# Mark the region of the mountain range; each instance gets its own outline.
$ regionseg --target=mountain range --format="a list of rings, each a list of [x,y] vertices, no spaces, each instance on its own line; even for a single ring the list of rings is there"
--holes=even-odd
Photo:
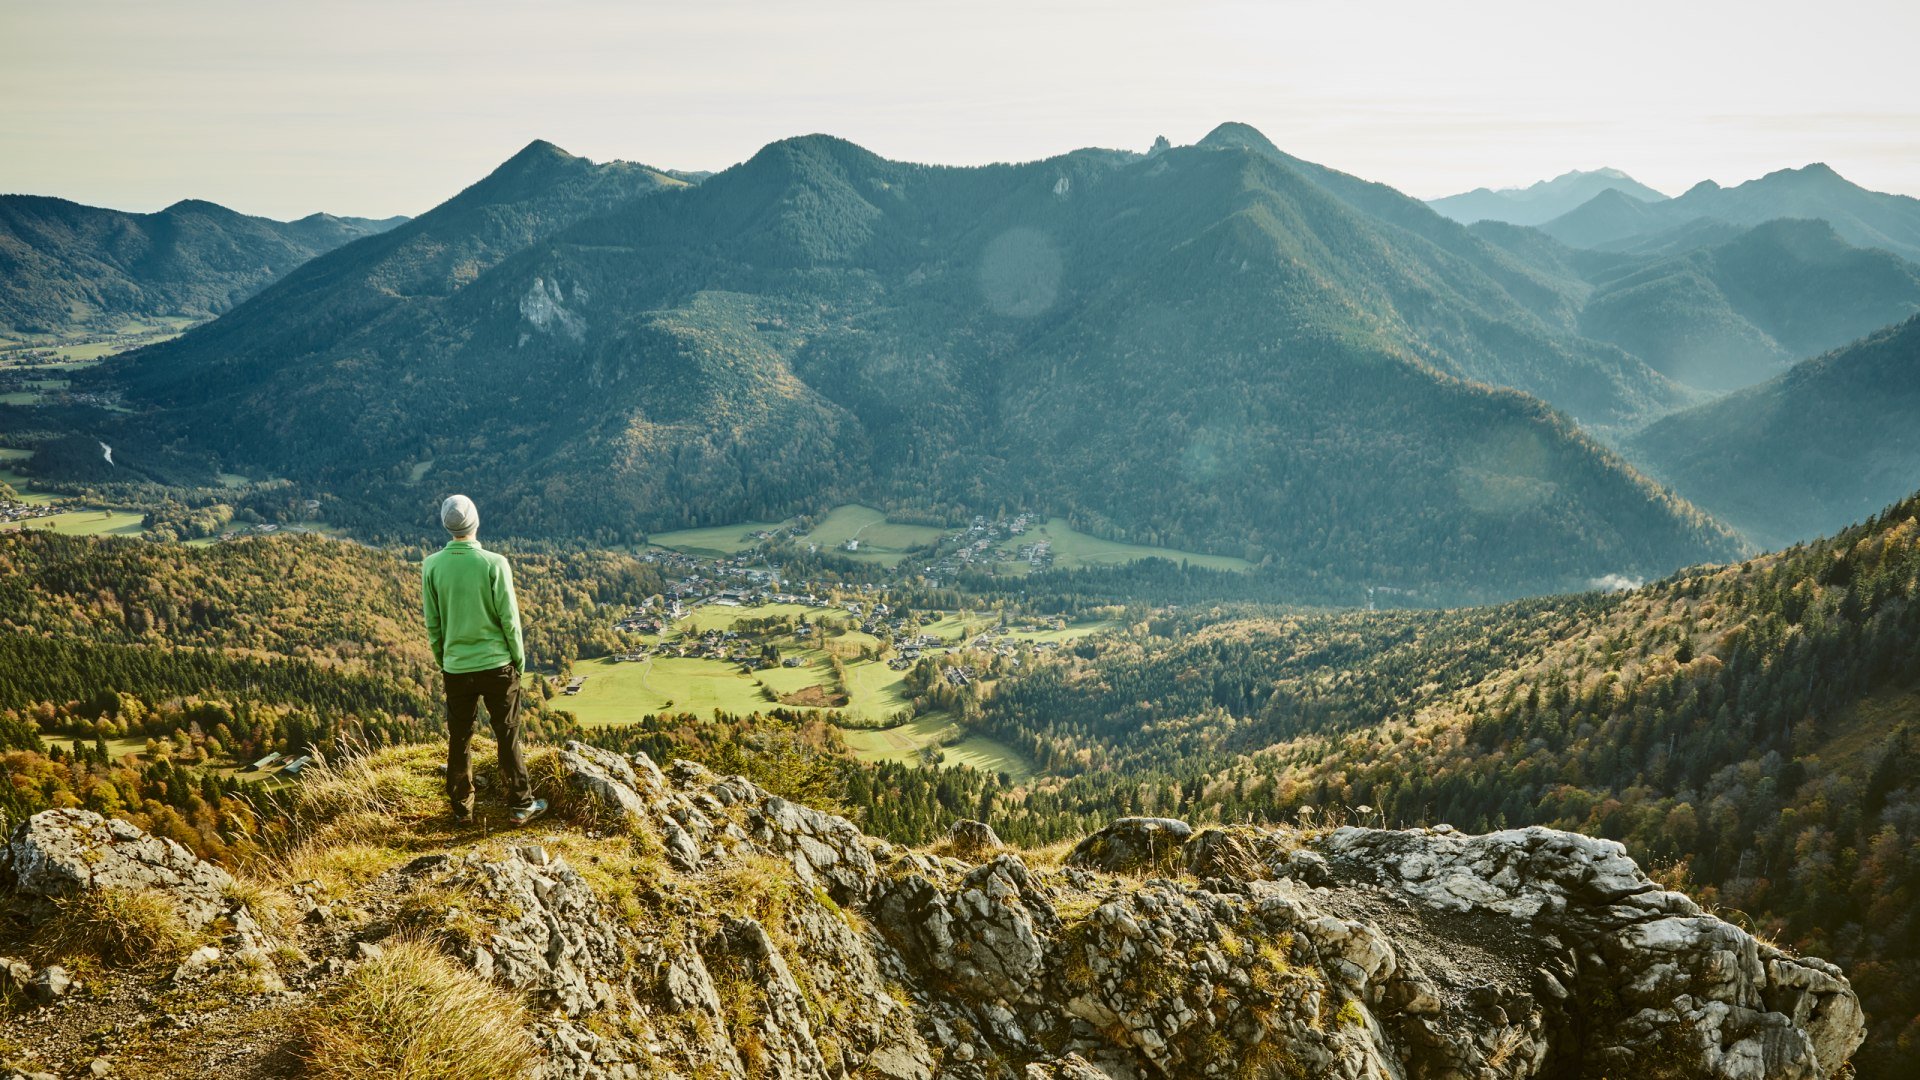
[[[1783,169],[1732,187],[1723,187],[1710,180],[1702,181],[1675,198],[1650,202],[1618,189],[1602,191],[1580,206],[1539,225],[1542,230],[1571,247],[1618,248],[1702,219],[1750,227],[1777,218],[1822,219],[1841,237],[1855,246],[1880,248],[1909,259],[1920,259],[1920,198],[1871,191],[1850,182],[1822,162],[1797,169]]]
[[[640,165],[595,165],[538,142],[461,195],[402,227],[318,258],[213,324],[100,369],[134,414],[110,419],[117,465],[172,479],[216,469],[287,476],[344,500],[386,527],[419,521],[445,489],[485,494],[498,530],[627,539],[643,530],[774,516],[848,497],[949,515],[1012,502],[1053,507],[1112,537],[1249,556],[1330,588],[1379,579],[1482,591],[1570,586],[1611,572],[1649,573],[1738,551],[1731,535],[1645,481],[1566,418],[1624,427],[1698,399],[1624,351],[1576,333],[1575,283],[1545,274],[1396,191],[1286,156],[1245,125],[1224,125],[1198,144],[1145,155],[1088,149],[1033,163],[953,169],[892,162],[825,135],[784,140],[697,184]]]
[[[1667,199],[1666,195],[1635,180],[1618,169],[1602,168],[1590,171],[1573,170],[1552,179],[1539,181],[1525,188],[1490,189],[1485,187],[1428,201],[1427,205],[1447,217],[1465,224],[1488,220],[1527,226],[1541,225],[1578,207],[1604,192],[1615,191],[1641,202],[1657,202]]]
[[[1605,444],[1631,438],[1632,457],[1700,505],[1729,506],[1678,464],[1699,455],[1641,427],[1784,371],[1920,311],[1920,266],[1856,240],[1895,236],[1905,201],[1860,190],[1819,166],[1648,204],[1613,186],[1541,229],[1487,219],[1467,227],[1392,189],[1286,154],[1250,126],[1225,123],[1193,146],[1079,151],[1031,163],[954,169],[893,162],[826,135],[787,139],[716,175],[585,160],[538,141],[430,213],[315,256],[204,327],[74,377],[74,388],[117,394],[129,413],[40,407],[34,429],[70,428],[73,449],[47,442],[33,467],[49,480],[210,484],[217,473],[290,478],[372,535],[408,532],[444,490],[485,492],[497,530],[618,542],[667,528],[779,517],[854,499],[944,520],[1013,503],[1046,508],[1113,538],[1251,558],[1322,596],[1381,581],[1466,598],[1573,587],[1614,573],[1645,576],[1739,552],[1734,533],[1640,475]],[[1597,249],[1568,243],[1566,226],[1612,208],[1651,218]],[[1859,516],[1864,493],[1783,532],[1735,510],[1726,521],[1762,543]],[[1558,192],[1619,178],[1602,171],[1553,181]],[[1884,411],[1863,414],[1862,443],[1883,441]],[[1747,499],[1766,500],[1764,469],[1751,474]],[[1670,210],[1682,203],[1756,223]]]
[[[1701,220],[1650,237],[1632,250],[1604,252],[1571,248],[1536,229],[1483,221],[1471,231],[1544,272],[1585,283],[1586,291],[1577,295],[1578,330],[1592,339],[1618,345],[1674,381],[1712,394],[1723,393],[1766,380],[1797,360],[1817,355],[1905,318],[1920,308],[1920,266],[1886,251],[1852,246],[1825,221],[1778,218],[1750,228]]]
[[[1580,329],[1590,337],[1620,345],[1676,381],[1722,393],[1765,380],[1798,359],[1814,356],[1901,320],[1920,308],[1920,267],[1886,251],[1851,246],[1825,221],[1776,218],[1722,242],[1633,268],[1595,275],[1596,289],[1582,310]]]
[[[40,196],[0,195],[0,338],[116,330],[128,321],[173,317],[201,319],[220,314],[308,260],[348,242],[387,230],[406,219],[373,220],[316,214],[289,223],[249,216],[203,200],[184,200],[155,213],[129,213]]]

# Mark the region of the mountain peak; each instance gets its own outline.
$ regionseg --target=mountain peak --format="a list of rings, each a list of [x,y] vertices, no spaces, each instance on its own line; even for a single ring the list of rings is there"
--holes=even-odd
[[[209,214],[228,216],[242,216],[236,211],[208,200],[193,198],[179,200],[163,209],[160,213],[169,215],[186,213]]]
[[[816,133],[782,139],[768,144],[755,154],[742,168],[747,174],[790,173],[796,178],[829,175],[873,174],[884,169],[890,164],[884,158],[844,138]]]
[[[836,158],[851,154],[878,157],[859,145],[841,137],[823,133],[812,133],[804,135],[793,136],[777,140],[764,146],[754,157],[759,158],[772,154],[778,154]]]
[[[506,164],[544,160],[556,160],[561,161],[572,160],[575,156],[557,145],[543,139],[535,138],[509,159]]]
[[[1605,207],[1620,205],[1645,206],[1647,202],[1619,188],[1608,187],[1595,194],[1585,205]]]
[[[573,155],[557,145],[542,139],[535,139],[491,171],[480,183],[500,177],[520,177],[537,175],[578,162],[587,160]]]
[[[1248,124],[1229,121],[1220,124],[1199,141],[1198,146],[1253,149],[1270,152],[1278,152],[1278,148],[1259,130]]]
[[[485,176],[441,206],[461,205],[478,198],[494,201],[519,199],[542,187],[552,178],[571,168],[593,164],[543,139],[535,139],[495,168]]]
[[[1853,187],[1851,183],[1824,162],[1813,162],[1796,169],[1792,168],[1778,170],[1761,177],[1762,181],[1793,183],[1812,185],[1835,185]]]
[[[1603,167],[1591,170],[1571,169],[1549,180],[1537,181],[1525,188],[1509,188],[1501,190],[1535,190],[1592,178],[1621,181],[1632,181],[1632,177],[1623,171],[1612,167]]]

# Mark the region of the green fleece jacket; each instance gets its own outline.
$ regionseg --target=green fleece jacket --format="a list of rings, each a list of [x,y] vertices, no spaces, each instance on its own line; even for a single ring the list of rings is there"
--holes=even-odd
[[[455,674],[491,670],[511,663],[524,671],[523,635],[510,566],[502,555],[485,550],[476,540],[454,540],[424,560],[422,584],[425,621],[435,661],[446,673]]]

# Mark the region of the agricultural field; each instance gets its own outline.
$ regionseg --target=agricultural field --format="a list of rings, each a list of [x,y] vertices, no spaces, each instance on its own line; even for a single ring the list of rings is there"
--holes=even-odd
[[[752,607],[737,607],[715,604],[699,606],[674,625],[679,632],[686,635],[697,635],[711,629],[728,630],[743,619],[757,619],[790,616],[797,618],[813,615],[823,610],[800,604],[780,604],[776,603]]]
[[[849,712],[869,721],[887,718],[911,707],[911,697],[906,693],[904,675],[879,662],[853,662],[845,665],[848,677],[847,689],[850,695]]]
[[[0,531],[14,531],[28,529],[78,536],[112,535],[117,536],[138,536],[145,532],[143,514],[130,512],[93,509],[82,509],[48,516],[0,527]]]
[[[895,566],[904,558],[907,550],[937,541],[949,531],[931,526],[900,524],[887,521],[884,512],[870,507],[850,504],[836,507],[799,541],[855,560]],[[849,541],[858,541],[858,550],[843,550]]]
[[[842,610],[781,603],[744,607],[707,604],[676,622],[663,636],[666,643],[690,642],[709,631],[729,631],[745,620],[784,616],[831,623],[823,638],[809,641],[780,632],[761,639],[741,638],[738,647],[757,653],[764,642],[776,645],[782,657],[800,661],[796,667],[777,666],[746,673],[734,662],[709,658],[656,656],[635,663],[598,659],[575,663],[570,674],[586,677],[579,694],[557,696],[551,704],[587,724],[624,724],[658,712],[747,713],[781,707],[839,712],[862,725],[884,722],[912,710],[905,674],[880,661],[855,659],[863,649],[881,649],[884,639],[849,627],[856,620]],[[1007,746],[989,738],[960,731],[946,715],[919,717],[884,730],[864,727],[841,729],[849,750],[865,760],[925,763],[925,750],[955,736],[966,736],[943,750],[942,761],[1027,778],[1032,765]],[[1028,642],[1071,640],[1113,628],[1112,620],[1089,620],[1057,629],[1020,618],[1002,632],[998,613],[954,612],[920,625],[919,632],[951,645],[962,645],[982,633]],[[844,680],[835,672],[833,657],[840,657]]]
[[[958,731],[958,725],[945,715],[932,714],[886,730],[842,730],[842,739],[856,756],[869,761],[894,761],[912,764],[924,763],[924,749],[934,746]],[[1007,772],[1017,782],[1033,775],[1032,765],[1020,754],[1004,744],[984,735],[969,735],[953,745],[942,748],[944,765],[965,765],[991,773]]]
[[[650,535],[649,542],[656,547],[669,549],[692,555],[718,558],[733,555],[752,547],[758,542],[750,535],[757,531],[770,531],[785,527],[783,522],[746,522],[736,524],[671,531]]]
[[[754,676],[759,682],[779,696],[799,694],[813,687],[824,687],[831,691],[835,682],[833,671],[824,654],[814,650],[801,650],[783,646],[782,654],[802,660],[801,666],[793,668],[777,667],[759,671]]]
[[[736,666],[720,661],[693,658],[657,657],[642,662],[626,663],[603,658],[578,662],[572,668],[573,677],[586,676],[580,694],[553,698],[552,707],[574,713],[583,724],[616,724],[637,721],[646,715],[667,711],[707,715],[716,709],[736,713],[764,711],[776,704],[762,694],[760,682],[741,674]]]
[[[937,621],[923,624],[921,632],[950,644],[962,644],[983,633],[996,637],[1004,636],[1016,641],[1035,642],[1067,642],[1115,628],[1119,625],[1117,621],[1109,619],[1090,620],[1069,624],[1058,630],[1041,627],[1026,632],[1018,628],[1024,625],[1036,625],[1039,621],[1016,618],[1004,631],[1000,629],[999,617],[992,613],[957,612],[945,615]]]
[[[185,317],[162,317],[147,321],[129,319],[114,333],[92,333],[65,337],[54,335],[32,334],[0,338],[0,366],[4,366],[13,354],[26,351],[50,350],[59,358],[59,366],[84,366],[110,355],[133,348],[159,343],[176,337],[202,320]]]
[[[781,698],[819,687],[820,704],[792,703],[784,707],[830,708],[829,700],[846,693],[848,700],[840,710],[864,720],[878,721],[911,706],[904,694],[903,678],[883,663],[857,662],[846,664],[850,686],[840,688],[823,653],[784,647],[781,651],[804,661],[798,668],[774,667],[747,675],[731,662],[691,657],[656,656],[640,662],[620,662],[605,658],[575,663],[571,675],[587,677],[579,694],[554,698],[552,707],[571,712],[584,724],[615,724],[632,722],[650,714],[668,711],[708,715],[716,709],[733,713],[763,712],[782,705]]]
[[[135,536],[144,533],[144,515],[139,513],[84,508],[0,526],[0,531],[16,531],[27,528],[52,531],[68,535],[108,535]],[[45,505],[56,501],[57,496],[35,488],[31,478],[7,468],[8,464],[24,460],[32,456],[32,451],[0,447],[0,480],[14,489],[21,502],[33,505]]]
[[[1010,559],[1016,547],[1045,539],[1051,542],[1054,568],[1067,570],[1125,564],[1149,558],[1159,558],[1207,569],[1231,571],[1249,571],[1254,565],[1243,558],[1204,554],[1173,549],[1133,544],[1099,538],[1072,528],[1065,519],[1057,517],[1000,546]]]
[[[113,760],[122,761],[132,756],[145,754],[146,746],[146,737],[126,737],[106,740],[107,751]],[[50,748],[55,744],[65,744],[67,749],[76,753],[94,746],[95,740],[88,738],[74,738],[63,736],[56,736],[46,740]]]

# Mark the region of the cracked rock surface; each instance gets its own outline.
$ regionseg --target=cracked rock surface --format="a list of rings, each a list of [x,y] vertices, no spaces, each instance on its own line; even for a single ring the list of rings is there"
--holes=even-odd
[[[316,980],[378,954],[384,934],[427,934],[457,960],[525,1003],[547,1078],[685,1077],[926,1080],[1152,1080],[1169,1077],[1484,1080],[1701,1077],[1710,1080],[1818,1080],[1839,1075],[1865,1033],[1857,997],[1834,965],[1780,951],[1650,881],[1617,843],[1538,828],[1467,837],[1451,830],[1199,828],[1171,819],[1124,818],[1083,841],[1060,866],[1021,856],[972,822],[931,854],[868,838],[850,823],[684,761],[669,766],[572,742],[551,755],[545,793],[555,800],[555,832],[515,835],[405,861],[363,896],[365,919],[307,931]],[[208,924],[224,915],[222,872],[139,830],[77,811],[47,811],[15,831],[4,866],[16,903],[30,906],[77,888],[158,888]]]

